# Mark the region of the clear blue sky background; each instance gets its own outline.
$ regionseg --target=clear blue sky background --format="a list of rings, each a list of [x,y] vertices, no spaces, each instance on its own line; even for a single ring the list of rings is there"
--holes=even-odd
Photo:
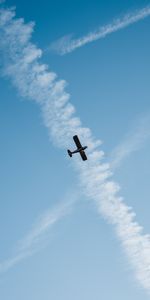
[[[36,24],[32,40],[44,51],[43,61],[50,66],[50,70],[54,71],[69,84],[67,89],[71,95],[71,101],[77,109],[77,113],[85,125],[92,129],[93,134],[104,141],[102,148],[106,154],[108,161],[112,151],[132,129],[137,120],[150,112],[150,41],[149,37],[150,25],[150,17],[110,35],[104,39],[92,43],[65,56],[60,56],[44,50],[55,40],[67,34],[74,33],[76,37],[81,36],[101,25],[109,23],[114,18],[132,10],[143,7],[150,2],[138,0],[118,1],[99,1],[59,0],[17,1],[7,0],[6,6],[16,6],[17,17],[24,17],[26,22],[33,20]],[[79,299],[110,300],[146,300],[150,297],[143,291],[135,280],[119,243],[115,236],[112,228],[98,215],[95,206],[82,196],[71,214],[63,218],[50,232],[47,245],[36,254],[24,260],[5,273],[0,275],[0,298],[4,300],[50,300],[74,300]],[[28,232],[39,215],[43,212],[59,203],[76,192],[78,181],[70,166],[65,152],[56,148],[48,141],[48,133],[44,126],[39,107],[33,103],[20,98],[16,91],[6,79],[0,78],[0,85],[0,167],[0,262],[10,257],[15,253],[16,243]],[[126,203],[132,206],[137,214],[137,220],[145,227],[145,232],[150,233],[150,221],[149,217],[150,203],[150,140],[142,148],[127,159],[114,174],[114,179],[120,183]]]

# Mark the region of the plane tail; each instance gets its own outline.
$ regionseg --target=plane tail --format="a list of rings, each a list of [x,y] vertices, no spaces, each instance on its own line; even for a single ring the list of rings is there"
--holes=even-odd
[[[72,157],[72,152],[68,149],[67,151],[69,156]]]

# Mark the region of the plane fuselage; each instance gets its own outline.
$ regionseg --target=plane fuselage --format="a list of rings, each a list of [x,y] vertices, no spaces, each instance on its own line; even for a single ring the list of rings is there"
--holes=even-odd
[[[85,147],[81,147],[73,151],[70,152],[73,154],[86,150],[84,149],[87,149],[87,146],[83,146]]]

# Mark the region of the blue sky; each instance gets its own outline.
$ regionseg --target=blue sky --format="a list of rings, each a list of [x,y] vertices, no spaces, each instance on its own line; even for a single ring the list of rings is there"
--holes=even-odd
[[[0,256],[0,295],[3,300],[34,299],[38,300],[43,299],[105,299],[119,300],[130,299],[144,300],[149,299],[148,292],[136,278],[136,271],[134,271],[121,243],[116,234],[116,228],[98,212],[96,203],[88,197],[80,185],[80,179],[82,172],[74,171],[74,167],[67,156],[65,147],[56,148],[54,135],[49,140],[49,130],[45,126],[40,106],[20,94],[18,84],[12,85],[12,76],[1,76],[0,81],[1,100],[0,105],[0,131],[1,135],[0,178],[1,182],[0,197],[0,243],[1,247]],[[140,21],[101,39],[90,43],[62,57],[53,51],[48,50],[51,44],[62,37],[71,34],[76,38],[86,35],[103,25],[110,24],[114,18],[121,17],[130,11],[139,10],[149,5],[149,1],[57,1],[39,0],[38,4],[31,0],[30,5],[24,1],[8,1],[2,6],[8,8],[16,5],[16,18],[24,17],[25,23],[35,21],[35,28],[30,41],[42,49],[43,55],[39,62],[48,64],[50,70],[56,73],[59,79],[65,79],[69,85],[65,88],[70,95],[70,101],[76,109],[76,114],[82,121],[83,126],[90,128],[94,137],[104,142],[99,148],[105,152],[105,161],[113,165],[113,160],[117,160],[123,148],[126,152],[114,170],[113,180],[117,181],[121,188],[119,194],[123,196],[126,205],[131,206],[136,214],[136,220],[144,229],[143,233],[150,233],[149,207],[150,184],[149,158],[150,140],[149,136],[150,122],[149,81],[150,75],[149,61],[150,45],[149,39],[150,17]],[[1,64],[1,75],[9,61],[7,48],[2,48],[0,42]],[[10,261],[21,253],[25,253],[23,257],[11,266]],[[41,229],[46,223],[45,213],[49,216],[48,220],[52,220],[46,229]],[[79,157],[72,160],[78,163]],[[71,139],[69,146],[74,147]],[[4,63],[4,51],[6,63]]]

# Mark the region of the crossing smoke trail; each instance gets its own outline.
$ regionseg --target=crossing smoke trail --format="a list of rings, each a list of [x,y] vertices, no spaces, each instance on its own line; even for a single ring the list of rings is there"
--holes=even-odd
[[[144,288],[150,291],[150,235],[143,234],[143,229],[135,220],[135,214],[132,209],[125,204],[122,197],[118,196],[119,186],[111,180],[111,171],[108,164],[103,163],[104,152],[98,150],[98,146],[100,145],[100,141],[96,141],[93,137],[90,129],[83,127],[79,118],[75,116],[75,108],[69,101],[70,95],[65,91],[66,83],[64,80],[58,80],[56,74],[48,71],[48,67],[46,65],[39,63],[39,59],[42,55],[42,51],[30,42],[30,40],[33,30],[33,23],[25,24],[23,19],[15,19],[15,13],[13,9],[0,9],[0,51],[3,56],[3,75],[8,76],[22,96],[32,100],[39,104],[42,111],[45,125],[48,129],[50,138],[58,146],[66,149],[69,145],[73,134],[78,133],[83,141],[89,146],[88,154],[89,160],[83,164],[77,157],[73,160],[75,169],[79,173],[81,185],[85,195],[94,201],[100,214],[111,224],[112,224],[132,267],[133,267],[137,279]]]
[[[124,138],[115,148],[110,155],[110,164],[112,169],[115,170],[131,155],[143,147],[148,141],[150,137],[150,114],[146,114],[138,120],[132,129]]]
[[[16,249],[15,254],[6,260],[2,261],[2,263],[0,263],[0,273],[3,273],[7,271],[11,268],[13,267],[21,261],[37,252],[43,247],[45,246],[46,238],[48,234],[54,225],[58,223],[62,218],[70,213],[74,204],[77,199],[77,193],[74,192],[74,196],[69,199],[70,197],[69,193],[65,195],[65,202],[63,201],[58,205],[48,210],[44,213],[38,217],[38,218],[28,233],[22,239],[18,241]]]
[[[55,42],[50,46],[50,49],[56,50],[60,55],[63,55],[72,52],[78,48],[79,48],[94,41],[104,38],[108,35],[112,33],[127,27],[149,16],[150,16],[150,6],[148,6],[144,8],[125,15],[121,18],[114,19],[111,23],[101,27],[94,31],[89,33],[86,35],[80,38],[76,39],[71,39],[71,36],[65,36],[61,38]]]

